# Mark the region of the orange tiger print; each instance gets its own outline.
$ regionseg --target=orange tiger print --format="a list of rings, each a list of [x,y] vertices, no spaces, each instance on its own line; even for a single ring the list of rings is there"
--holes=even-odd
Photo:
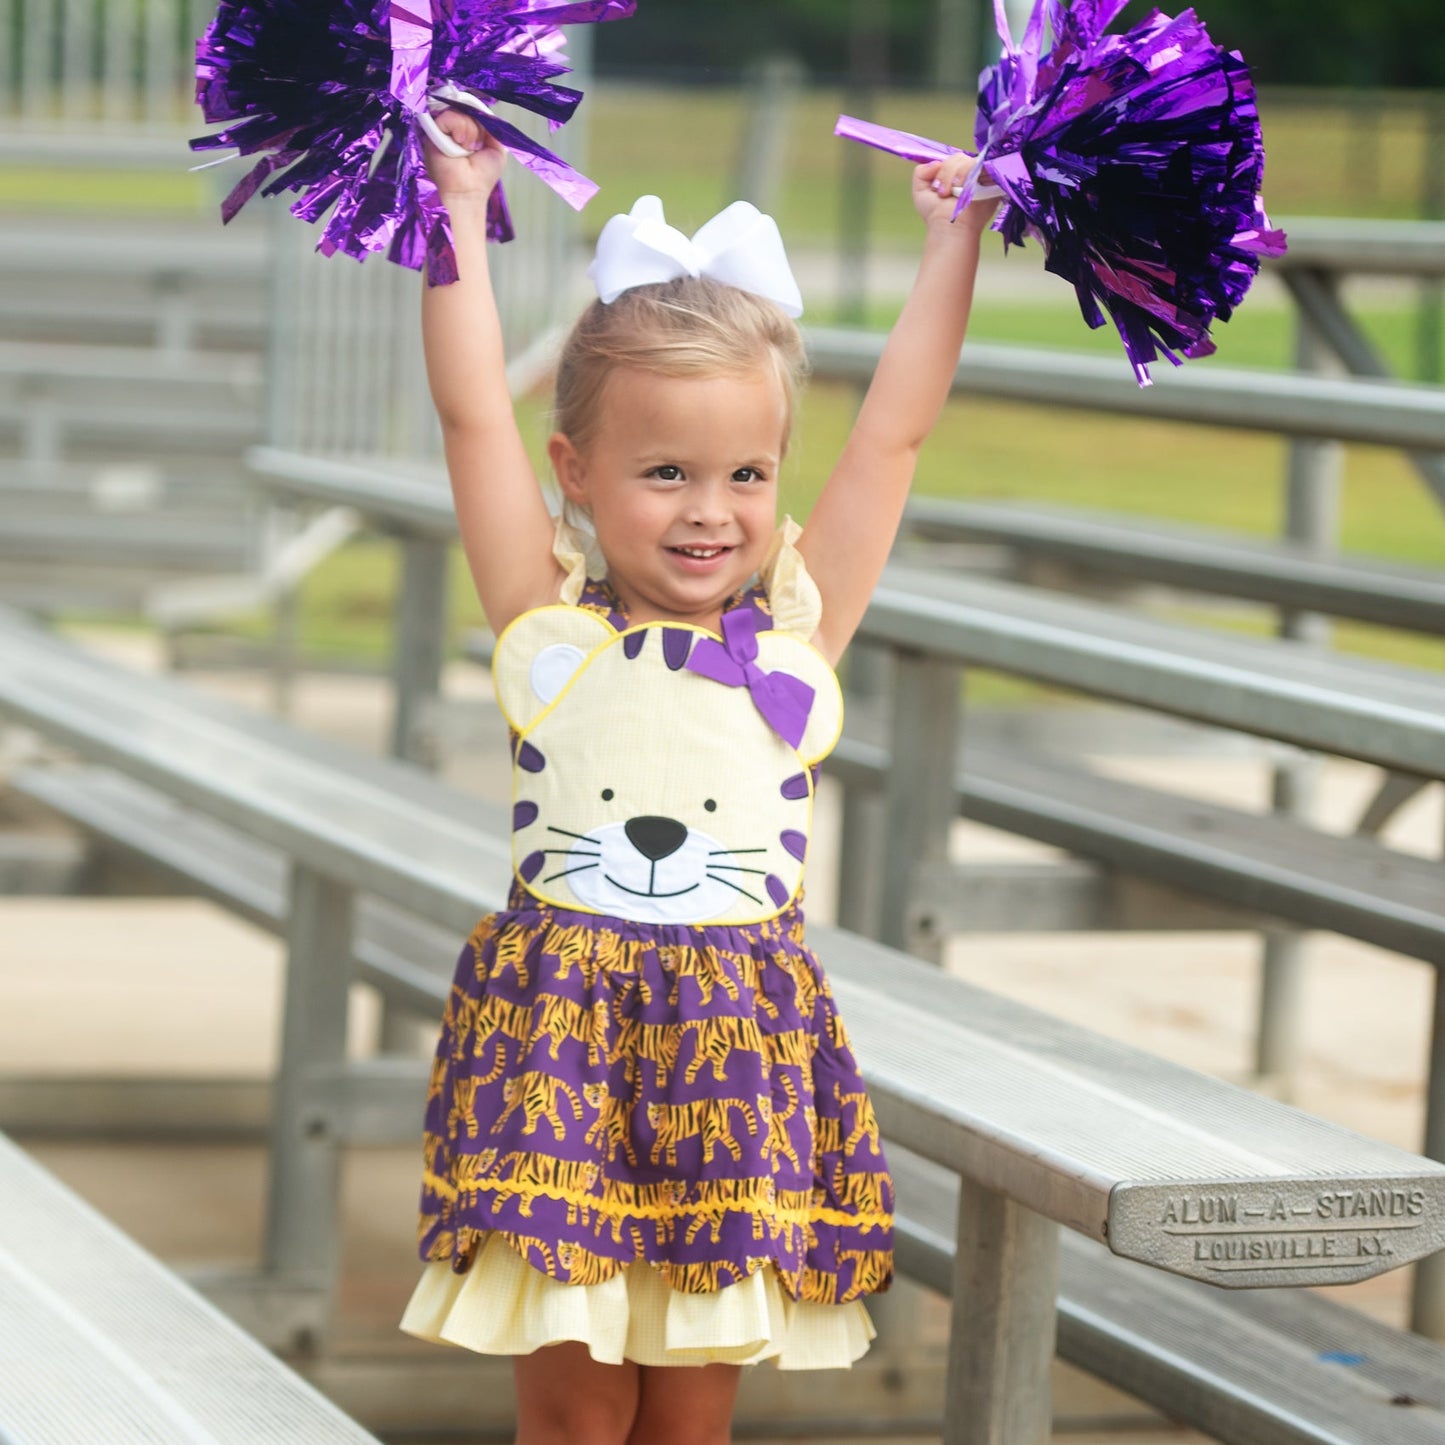
[[[529,1050],[540,1040],[547,1040],[551,1058],[555,1062],[559,1060],[562,1041],[569,1038],[582,1039],[589,1032],[591,1020],[589,1011],[568,998],[551,995],[542,995],[533,1008],[533,1025],[527,1044]]]
[[[880,1147],[879,1130],[872,1104],[866,1092],[843,1093],[841,1083],[835,1083],[834,1096],[838,1105],[840,1117],[850,1104],[855,1108],[854,1127],[843,1142],[844,1153],[852,1152],[866,1137],[873,1152],[877,1153]]]
[[[745,1017],[724,1016],[690,1021],[683,1026],[683,1033],[692,1035],[695,1052],[684,1073],[685,1082],[693,1085],[704,1066],[710,1065],[716,1082],[725,1083],[727,1059],[738,1050],[760,1055],[762,1051],[761,1034],[755,1020]]]
[[[530,972],[525,960],[530,938],[529,931],[518,926],[503,930],[497,940],[495,948],[496,970],[498,974],[510,969],[513,973],[519,988],[526,989],[530,983]]]
[[[887,1216],[890,1212],[884,1191],[890,1177],[885,1173],[860,1172],[856,1173],[845,1173],[840,1167],[835,1177],[835,1193],[840,1207],[862,1215]]]
[[[582,1095],[587,1105],[597,1111],[597,1117],[586,1133],[585,1143],[601,1146],[605,1144],[609,1163],[620,1146],[623,1150],[630,1166],[636,1170],[639,1162],[631,1140],[631,1103],[612,1095],[605,1085],[600,1083],[590,1083],[583,1086]]]
[[[731,1132],[729,1118],[731,1111],[738,1110],[743,1114],[750,1134],[756,1137],[759,1127],[758,1117],[752,1106],[742,1099],[717,1099],[706,1098],[679,1105],[650,1103],[647,1109],[648,1121],[656,1133],[650,1159],[656,1165],[664,1153],[668,1166],[677,1166],[676,1145],[686,1139],[701,1136],[704,1163],[711,1162],[719,1142],[725,1147],[736,1162],[742,1159],[742,1150]]]
[[[683,977],[691,977],[696,980],[702,995],[701,1002],[703,1008],[710,1007],[713,993],[719,985],[733,1003],[740,1002],[740,990],[719,951],[714,948],[669,947],[657,949],[664,966],[674,977],[668,1000],[676,1007],[678,1001],[680,984]]]
[[[601,1170],[595,1161],[576,1162],[556,1159],[527,1152],[513,1152],[503,1157],[499,1179],[521,1198],[520,1215],[531,1217],[536,1196],[553,1192],[564,1197],[590,1193],[596,1188]],[[594,1210],[586,1202],[568,1197],[567,1223],[592,1223]]]
[[[493,1033],[501,1033],[524,1044],[530,1036],[532,1025],[532,1009],[527,1006],[514,1004],[500,996],[490,993],[482,1001],[476,1015],[475,1026],[477,1034],[476,1046],[479,1050],[487,1036]]]
[[[760,1033],[761,1053],[769,1069],[775,1069],[780,1065],[790,1065],[796,1067],[807,1067],[811,1065],[817,1046],[817,1039],[803,1028],[772,1033]]]
[[[768,1110],[769,1135],[764,1153],[766,1158],[775,1159],[780,1152],[791,1164],[796,1171],[800,1166],[799,1158],[792,1145],[787,1124],[798,1112],[800,1101],[797,1088],[790,1076],[783,1071],[774,1075],[775,1082],[781,1084],[783,1091],[788,1096],[788,1107],[781,1112]]]
[[[545,952],[557,955],[559,963],[556,978],[566,981],[574,967],[579,968],[589,990],[594,985],[599,969],[599,962],[594,947],[594,939],[590,929],[582,926],[565,926],[554,924],[549,928],[543,948]]]
[[[629,1018],[621,1022],[617,1044],[617,1051],[624,1056],[645,1059],[653,1063],[657,1088],[665,1088],[677,1065],[682,1042],[682,1026],[678,1024],[645,1024]]]
[[[543,1260],[543,1269],[545,1273],[555,1276],[557,1264],[556,1258],[548,1242],[543,1239],[507,1232],[503,1234],[504,1240],[519,1254],[531,1264],[531,1250],[536,1250]]]
[[[602,1283],[614,1276],[620,1267],[618,1262],[591,1252],[581,1246],[568,1242],[560,1242],[557,1251],[557,1261],[560,1267],[568,1272],[568,1283],[584,1285]]]
[[[543,1117],[547,1118],[559,1143],[565,1138],[566,1128],[561,1116],[560,1095],[565,1095],[577,1122],[585,1118],[582,1100],[566,1082],[542,1071],[530,1070],[506,1079],[504,1083],[506,1106],[493,1125],[491,1132],[498,1133],[519,1108],[523,1110],[525,1119],[523,1134],[535,1133]]]
[[[816,1120],[813,1132],[818,1155],[835,1155],[841,1153],[843,1145],[842,1120],[838,1117],[819,1116]]]
[[[479,1080],[475,1077],[465,1077],[454,1081],[447,1125],[449,1136],[454,1137],[463,1126],[468,1139],[478,1138],[479,1126],[475,1111],[475,1103]]]

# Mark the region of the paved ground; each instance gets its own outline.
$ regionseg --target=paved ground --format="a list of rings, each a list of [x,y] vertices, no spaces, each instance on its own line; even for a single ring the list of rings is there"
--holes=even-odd
[[[265,1078],[275,1059],[280,958],[277,943],[203,903],[177,900],[0,898],[0,1069],[9,1074],[224,1075]],[[1248,1073],[1257,941],[1239,934],[971,937],[952,946],[948,966],[965,977],[1197,1067],[1242,1080]],[[1316,942],[1305,1005],[1305,1054],[1294,1097],[1306,1109],[1411,1148],[1419,1141],[1429,996],[1427,969],[1343,940],[1323,936]],[[161,1256],[180,1265],[257,1259],[265,1178],[263,1153],[254,1146],[34,1142],[38,1157]],[[347,1163],[343,1285],[335,1352],[352,1361],[433,1363],[438,1351],[400,1336],[393,1326],[413,1279],[412,1232],[417,1162],[411,1149],[355,1153]],[[365,678],[311,678],[298,690],[297,721],[353,745],[377,750],[385,734],[387,709],[381,686]],[[1109,759],[1104,765],[1181,791],[1260,804],[1265,764],[1258,754],[1215,758]],[[470,736],[447,770],[460,785],[496,793],[504,789],[504,750],[496,734]],[[1398,845],[1436,854],[1445,829],[1439,795],[1423,797],[1402,816],[1391,836]],[[1399,1273],[1346,1292],[1348,1301],[1397,1324],[1403,1320],[1406,1277]],[[1326,815],[1343,821],[1369,789],[1369,771],[1342,765],[1326,775]],[[1184,1445],[1201,1437],[1157,1427],[1141,1433],[1121,1427],[1059,1436],[1079,1444]],[[263,679],[233,674],[193,676],[195,682],[259,707],[266,703]],[[1033,852],[1019,841],[961,825],[957,848],[974,855]],[[1066,1379],[1058,1398],[1072,1418],[1127,1408]],[[487,685],[476,669],[462,665],[448,675],[448,694],[485,700]],[[352,1019],[355,1047],[368,1048],[376,1013],[360,995]],[[138,665],[154,666],[154,654],[142,638],[103,644]],[[923,1301],[923,1339],[938,1341],[942,1322],[936,1305]],[[831,912],[830,890],[821,876],[810,896],[816,916]]]

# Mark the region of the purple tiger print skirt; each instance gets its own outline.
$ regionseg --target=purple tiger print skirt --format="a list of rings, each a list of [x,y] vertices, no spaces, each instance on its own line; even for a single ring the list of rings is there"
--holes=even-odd
[[[518,891],[509,910],[483,919],[462,950],[442,1024],[427,1103],[419,1253],[463,1273],[493,1232],[538,1270],[564,1283],[601,1284],[635,1261],[647,1261],[674,1289],[693,1294],[717,1291],[771,1264],[786,1294],[797,1301],[839,1305],[887,1288],[892,1278],[892,1188],[873,1113],[826,980],[803,940],[802,914],[796,907],[762,923],[734,926],[640,924],[545,906]]]

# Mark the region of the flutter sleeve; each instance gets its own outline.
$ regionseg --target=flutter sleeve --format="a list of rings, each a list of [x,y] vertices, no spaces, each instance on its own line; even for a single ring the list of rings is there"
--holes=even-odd
[[[816,633],[821,622],[822,604],[821,595],[796,546],[803,529],[790,517],[786,517],[774,537],[768,554],[759,570],[759,576],[767,591],[775,628],[809,639]]]
[[[552,549],[554,557],[565,573],[559,600],[566,605],[577,605],[589,578],[604,578],[607,572],[606,562],[597,546],[595,539],[559,516],[557,520]]]

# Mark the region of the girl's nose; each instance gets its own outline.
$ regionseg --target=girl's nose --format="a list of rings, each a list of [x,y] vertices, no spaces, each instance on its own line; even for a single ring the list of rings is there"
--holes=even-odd
[[[707,527],[725,524],[732,516],[727,488],[709,484],[697,487],[689,496],[686,519],[692,526]]]

